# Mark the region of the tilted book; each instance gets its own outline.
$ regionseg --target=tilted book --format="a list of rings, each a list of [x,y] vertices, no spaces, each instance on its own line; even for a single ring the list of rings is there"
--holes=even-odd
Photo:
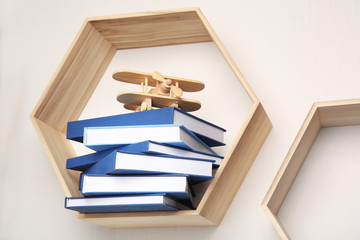
[[[89,168],[83,173],[88,174],[99,174],[122,175],[159,174],[175,174],[188,176],[190,181],[192,184],[201,182],[213,178],[212,171],[213,160],[200,160],[177,158],[178,157],[160,156],[152,155],[141,153],[133,154],[135,153],[124,153],[119,150],[115,150]]]
[[[131,144],[121,147],[121,151],[125,152],[134,153],[147,153],[157,155],[173,156],[185,158],[204,160],[212,160],[216,161],[213,163],[217,168],[221,164],[223,157],[216,154],[217,155],[197,151],[179,147],[173,146],[163,143],[151,141],[145,141],[137,143]]]
[[[66,168],[69,169],[81,171],[84,171],[113,151],[117,149],[122,152],[133,153],[143,153],[155,155],[193,159],[204,160],[213,160],[214,167],[219,167],[222,161],[223,157],[217,155],[209,154],[183,148],[173,146],[157,142],[149,141],[144,141],[142,142],[126,145],[108,150],[71,158],[67,159]]]
[[[71,158],[67,159],[66,164],[66,168],[69,169],[80,171],[84,171],[102,159],[109,154],[113,152],[113,151],[118,148],[113,148],[115,149],[110,149],[93,153],[88,154]]]

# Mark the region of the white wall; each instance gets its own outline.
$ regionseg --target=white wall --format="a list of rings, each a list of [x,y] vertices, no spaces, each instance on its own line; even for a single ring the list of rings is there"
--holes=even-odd
[[[0,10],[0,108],[2,113],[0,128],[0,239],[123,239],[127,240],[150,239],[279,239],[260,206],[262,200],[313,102],[317,101],[360,98],[360,2],[347,0],[287,1],[283,0],[223,1],[188,0],[180,1],[142,0],[120,1],[84,1],[76,0],[48,1],[2,0]],[[219,227],[189,227],[142,229],[105,229],[77,219],[72,212],[64,209],[64,194],[39,140],[29,119],[32,110],[85,18],[93,16],[199,6],[263,104],[274,126],[259,155]],[[322,130],[279,215],[293,239],[360,239],[360,231],[357,225],[360,208],[357,203],[359,199],[359,127],[355,126]],[[204,107],[198,114],[227,127],[229,131],[228,143],[236,132],[236,126],[249,107],[248,100],[212,45],[191,45],[186,53],[200,59],[192,64],[185,64],[184,60],[187,56],[182,46],[141,50],[128,50],[113,61],[112,66],[120,65],[148,71],[158,70],[166,74],[197,78],[207,83],[208,92],[200,96]],[[154,52],[164,55],[171,54],[179,57],[174,63],[164,62],[160,56],[152,66],[146,57],[153,56]],[[226,79],[227,91],[216,91],[219,81],[211,75],[217,74]],[[212,100],[214,95],[227,106],[223,118],[219,118],[219,105]],[[102,111],[96,104],[89,104],[84,116]],[[107,91],[106,86],[102,84],[96,92]],[[199,58],[211,55],[211,60],[206,61]],[[225,99],[237,109],[232,111]],[[126,62],[121,62],[122,56],[126,56]]]

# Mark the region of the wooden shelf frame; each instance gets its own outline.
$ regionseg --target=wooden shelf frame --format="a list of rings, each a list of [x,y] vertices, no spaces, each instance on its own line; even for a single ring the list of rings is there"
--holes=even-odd
[[[346,100],[322,102],[314,103],[285,158],[280,168],[261,205],[278,233],[282,239],[287,240],[291,239],[286,230],[278,218],[277,215],[288,193],[310,150],[321,128],[343,126],[356,125],[360,125],[360,99],[353,99],[351,100]]]
[[[83,110],[112,59],[116,51],[124,49],[205,42],[214,42],[254,103],[243,124],[239,123],[240,129],[236,138],[231,145],[219,170],[208,188],[197,209],[186,211],[126,213],[78,214],[78,218],[86,220],[105,227],[153,227],[176,226],[205,226],[218,225],[224,216],[240,186],[262,146],[272,126],[270,121],[261,104],[199,8],[180,9],[90,18],[86,20],[62,61],[31,115],[31,119],[67,196],[81,196],[78,187],[79,173],[65,169],[66,158],[77,156],[71,144],[65,137],[67,121],[77,120]]]

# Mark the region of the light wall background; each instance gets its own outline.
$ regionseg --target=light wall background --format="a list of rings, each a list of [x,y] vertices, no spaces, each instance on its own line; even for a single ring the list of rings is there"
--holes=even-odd
[[[110,0],[96,1],[64,0],[60,1],[20,0],[0,0],[0,239],[97,239],[130,240],[231,239],[262,240],[280,239],[260,206],[261,202],[295,137],[313,102],[319,101],[360,98],[360,0],[308,0],[298,1],[292,0],[218,1],[192,0],[176,1],[146,0],[114,1]],[[217,227],[181,227],[129,229],[105,229],[77,219],[72,211],[64,209],[64,193],[30,120],[29,116],[86,17],[188,7],[199,6],[265,108],[273,124],[273,128],[242,186],[239,190],[221,224]],[[360,179],[360,126],[326,129],[322,130],[278,215],[294,239],[360,239],[359,221]],[[228,129],[226,140],[230,145],[250,106],[249,100],[213,44],[193,44],[185,46],[163,47],[139,50],[127,50],[117,54],[81,117],[111,114],[123,111],[120,105],[114,102],[112,96],[125,87],[111,80],[111,73],[117,69],[127,68],[148,71],[159,71],[166,74],[197,79],[206,82],[206,89],[201,94],[190,96],[201,100],[203,107],[197,114]],[[218,151],[226,154],[226,147]]]

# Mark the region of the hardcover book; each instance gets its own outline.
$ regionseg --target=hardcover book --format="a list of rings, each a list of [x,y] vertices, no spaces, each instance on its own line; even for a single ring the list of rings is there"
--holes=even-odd
[[[148,140],[166,143],[170,145],[176,146],[209,154],[217,155],[214,151],[190,131],[181,125],[175,125],[168,124],[164,125],[151,125],[123,126],[99,127],[88,127],[84,128],[84,145],[96,151],[99,151],[108,149],[123,145],[135,143]]]
[[[84,173],[88,175],[93,174],[127,175],[154,174],[175,174],[188,176],[191,183],[198,183],[213,178],[212,171],[213,160],[204,160],[184,159],[175,157],[161,156],[137,153],[138,154],[130,153],[124,153],[119,150],[115,150],[89,168]]]
[[[195,134],[210,147],[219,146],[224,145],[224,133],[226,130],[220,127],[174,107],[169,107],[167,108],[163,108],[147,111],[130,113],[82,120],[68,122],[67,129],[67,138],[71,140],[82,142],[83,140],[84,128],[88,127],[109,126],[123,126],[146,125],[157,125],[168,124],[183,125]]]
[[[210,154],[184,148],[173,146],[166,144],[158,142],[150,141],[144,141],[139,143],[131,144],[127,145],[121,148],[121,151],[125,152],[134,153],[147,153],[157,155],[173,156],[185,158],[204,160],[212,160],[216,161],[213,163],[217,168],[221,164],[223,157],[218,155]]]
[[[161,211],[187,210],[191,208],[171,198],[165,194],[150,194],[146,195],[134,195],[102,197],[75,197],[65,198],[65,208],[83,213],[106,213],[129,212]]]
[[[122,152],[131,153],[143,153],[151,155],[164,156],[175,157],[187,159],[208,160],[213,160],[214,167],[219,167],[222,161],[223,157],[211,154],[202,153],[197,151],[187,149],[173,146],[166,144],[150,141],[145,141],[137,143],[122,146],[107,150],[67,159],[66,168],[79,171],[84,171],[113,151],[118,150]]]
[[[183,203],[192,204],[192,193],[186,176],[164,175],[127,175],[123,176],[109,175],[92,175],[82,174],[80,182],[80,190],[83,196],[95,196],[118,195],[165,193],[174,198],[177,199]]]
[[[93,153],[88,154],[71,158],[67,159],[66,164],[66,168],[69,169],[80,171],[84,171],[109,154],[118,148],[113,148],[115,149],[110,149]]]

